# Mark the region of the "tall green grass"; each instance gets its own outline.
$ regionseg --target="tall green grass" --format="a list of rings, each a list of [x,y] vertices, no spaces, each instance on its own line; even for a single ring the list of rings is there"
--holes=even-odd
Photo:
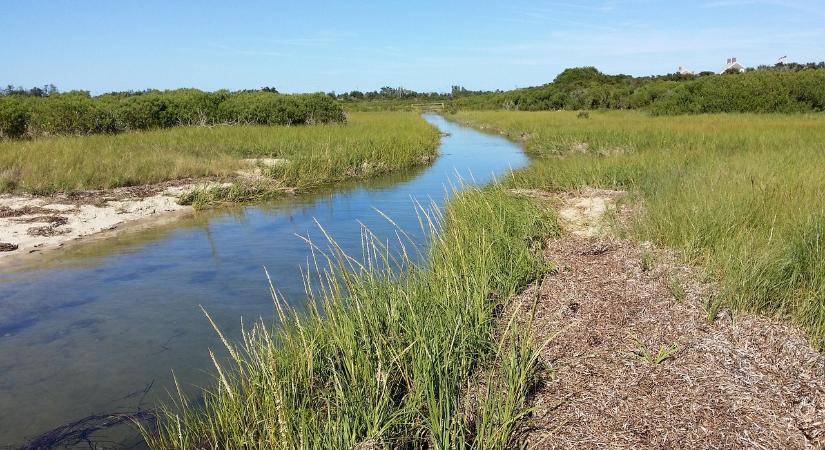
[[[502,300],[549,268],[533,248],[542,236],[556,232],[555,220],[528,202],[497,188],[483,191],[471,190],[457,196],[442,213],[421,212],[422,222],[432,240],[425,265],[415,264],[409,256],[394,260],[378,240],[366,234],[364,258],[359,261],[341,253],[332,240],[329,250],[317,253],[314,269],[321,283],[308,282],[309,312],[303,315],[287,309],[273,290],[279,322],[276,327],[261,321],[245,331],[241,343],[225,341],[230,357],[228,363],[215,362],[216,381],[196,403],[181,396],[161,411],[157,431],[143,429],[147,443],[155,449],[228,448],[238,449],[355,448],[505,448],[517,418],[526,413],[525,397],[536,371],[536,344],[518,326],[499,325],[498,313]],[[479,372],[488,374],[481,383],[473,381]]]
[[[303,188],[350,178],[368,176],[424,164],[436,155],[439,133],[416,113],[380,113],[352,113],[347,124],[332,124],[295,127],[284,126],[241,125],[206,127],[180,127],[151,131],[77,137],[59,137],[17,141],[0,141],[0,192],[18,192],[43,193],[97,189],[153,183],[176,179],[212,176],[231,177],[246,165],[241,160],[247,158],[283,158],[287,163],[264,169],[264,174],[281,186]]]
[[[587,186],[626,189],[644,198],[634,229],[638,238],[651,240],[682,252],[685,258],[704,265],[722,281],[721,300],[736,308],[789,318],[803,327],[820,347],[825,347],[825,204],[821,199],[825,188],[825,114],[773,115],[728,114],[681,117],[654,117],[634,112],[591,112],[589,120],[566,112],[461,112],[453,117],[459,121],[502,132],[524,143],[536,161],[513,178],[512,185],[562,191]]]

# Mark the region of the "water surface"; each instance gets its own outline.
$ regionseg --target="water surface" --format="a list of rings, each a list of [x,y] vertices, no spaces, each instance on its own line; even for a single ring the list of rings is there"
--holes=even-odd
[[[247,323],[261,316],[273,317],[272,304],[262,267],[266,267],[278,289],[297,307],[305,301],[300,269],[306,266],[310,252],[306,243],[296,235],[323,240],[316,221],[351,255],[361,254],[361,222],[382,238],[395,239],[395,229],[375,209],[391,217],[403,229],[414,232],[420,229],[413,201],[443,203],[451,185],[455,185],[459,177],[468,183],[483,184],[528,161],[518,146],[504,139],[458,126],[432,114],[424,118],[444,132],[436,161],[431,167],[279,200],[267,204],[210,211],[150,230],[126,234],[110,239],[81,245],[60,254],[44,265],[0,274],[0,447],[18,444],[45,431],[92,414],[148,408],[167,395],[173,370],[189,392],[211,381],[208,349],[221,346],[198,305],[203,305],[222,329],[236,336],[242,316]],[[99,442],[117,449],[134,443],[134,438],[114,430],[96,435]]]

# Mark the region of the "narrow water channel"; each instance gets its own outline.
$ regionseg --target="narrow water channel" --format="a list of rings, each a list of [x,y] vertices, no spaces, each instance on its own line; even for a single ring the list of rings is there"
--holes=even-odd
[[[18,445],[40,433],[93,414],[149,408],[159,399],[166,399],[173,372],[189,391],[211,382],[208,349],[221,346],[198,306],[203,304],[223,330],[236,336],[242,316],[247,323],[261,316],[273,317],[273,308],[262,267],[266,267],[278,289],[296,306],[305,301],[299,269],[308,263],[309,247],[298,235],[322,240],[316,221],[350,254],[360,255],[362,222],[379,236],[395,239],[394,228],[375,209],[391,217],[403,229],[414,232],[420,229],[413,201],[443,203],[451,187],[460,178],[469,184],[484,184],[528,162],[520,148],[502,137],[489,135],[456,125],[436,115],[425,115],[425,119],[449,135],[442,138],[437,161],[427,168],[284,199],[267,204],[210,211],[165,226],[80,245],[57,256],[44,265],[0,273],[0,448]],[[95,437],[108,442],[106,448],[124,448],[134,443],[134,438],[112,431]]]

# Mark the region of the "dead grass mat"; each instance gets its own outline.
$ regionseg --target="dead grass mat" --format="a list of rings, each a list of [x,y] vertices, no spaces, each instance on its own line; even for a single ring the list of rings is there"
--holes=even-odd
[[[680,264],[669,252],[623,240],[570,235],[547,243],[545,254],[560,270],[544,278],[541,284],[525,291],[511,304],[529,304],[538,297],[537,314],[533,327],[538,343],[562,331],[540,355],[552,373],[530,398],[535,412],[519,424],[517,438],[530,448],[543,449],[710,449],[759,448],[770,449],[825,448],[825,360],[808,342],[801,330],[777,320],[748,314],[735,314],[723,309],[712,323],[706,306],[714,294],[713,284],[703,282],[699,270]],[[657,354],[665,359],[655,362]]]

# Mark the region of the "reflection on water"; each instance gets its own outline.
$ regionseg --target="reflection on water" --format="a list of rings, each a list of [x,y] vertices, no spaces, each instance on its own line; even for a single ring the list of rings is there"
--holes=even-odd
[[[379,236],[394,238],[394,229],[375,209],[387,214],[403,229],[414,232],[419,229],[413,201],[442,203],[449,184],[459,177],[479,184],[527,162],[519,147],[500,137],[487,135],[452,124],[435,115],[425,118],[451,135],[442,139],[439,158],[430,168],[358,183],[338,185],[335,189],[284,199],[269,204],[210,211],[165,226],[77,246],[59,254],[38,268],[20,269],[0,275],[0,445],[21,443],[24,439],[76,419],[97,413],[151,407],[157,399],[164,399],[171,384],[172,369],[188,391],[210,382],[208,349],[221,346],[197,305],[203,305],[222,329],[236,336],[242,316],[247,322],[260,316],[272,317],[272,305],[262,267],[266,267],[280,291],[297,307],[305,300],[299,269],[308,262],[308,246],[297,235],[322,240],[316,221],[350,254],[360,255],[361,222]],[[97,438],[127,444],[134,438],[110,435]]]

